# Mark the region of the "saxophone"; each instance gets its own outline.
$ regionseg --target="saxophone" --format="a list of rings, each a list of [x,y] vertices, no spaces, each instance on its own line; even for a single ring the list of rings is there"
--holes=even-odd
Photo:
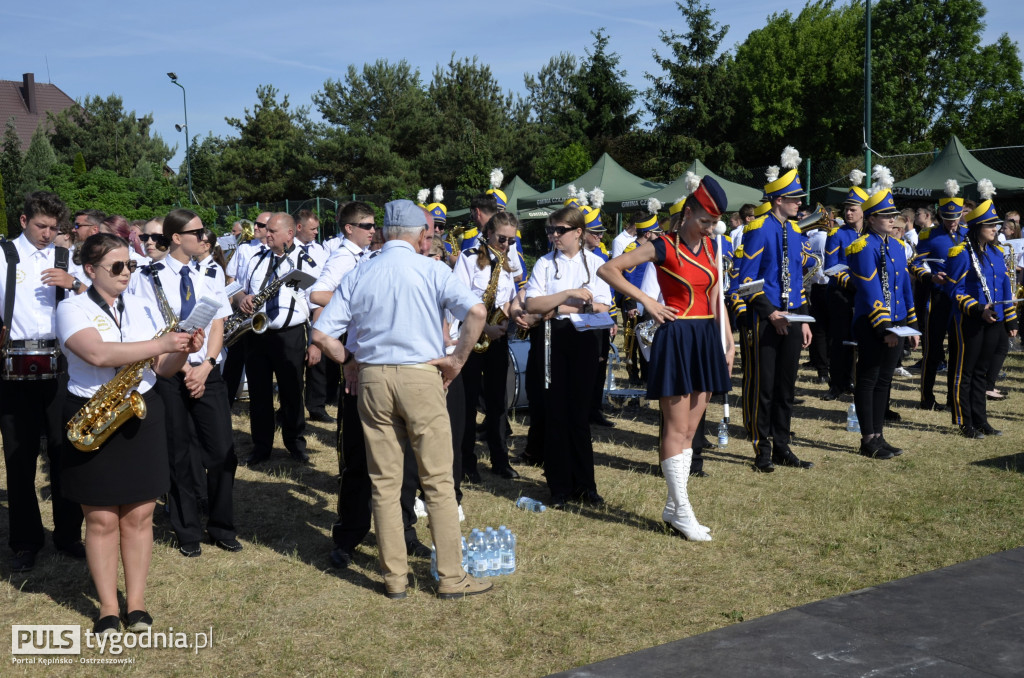
[[[147,408],[143,397],[137,390],[146,368],[151,368],[156,357],[152,357],[121,367],[111,381],[99,387],[97,391],[66,425],[68,439],[76,449],[83,451],[95,451],[122,425],[133,416],[143,419],[147,416]],[[157,339],[168,333],[176,330],[179,323],[161,287],[157,285],[154,289],[167,325],[152,338]]]
[[[505,321],[507,317],[500,306],[493,308],[496,298],[498,283],[505,264],[506,254],[484,245],[498,256],[497,262],[492,262],[492,273],[487,287],[484,292],[482,301],[489,310],[486,321],[486,325],[497,325]],[[485,353],[489,348],[491,339],[483,332],[472,350],[477,353]]]
[[[259,311],[271,297],[276,295],[284,283],[284,278],[280,277],[270,283],[252,299],[253,313],[246,313],[239,308],[224,320],[223,338],[223,346],[227,348],[234,344],[247,332],[251,330],[256,334],[263,334],[269,328],[270,320],[266,313]]]
[[[823,265],[823,256],[814,252],[808,253],[808,258],[813,260],[814,262],[812,266],[803,276],[803,285],[806,289],[809,283],[817,274],[821,269]]]

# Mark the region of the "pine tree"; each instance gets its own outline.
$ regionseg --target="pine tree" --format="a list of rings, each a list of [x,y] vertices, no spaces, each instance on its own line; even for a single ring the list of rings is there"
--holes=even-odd
[[[42,124],[39,125],[33,136],[24,158],[19,193],[26,194],[44,188],[46,180],[53,166],[57,164],[57,158]]]

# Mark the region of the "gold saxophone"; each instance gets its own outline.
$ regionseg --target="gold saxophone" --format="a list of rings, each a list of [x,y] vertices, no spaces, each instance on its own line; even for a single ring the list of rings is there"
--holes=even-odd
[[[482,299],[485,307],[489,309],[486,321],[486,325],[497,325],[505,321],[507,317],[500,306],[494,307],[499,279],[503,271],[506,258],[505,254],[486,245],[483,245],[496,254],[498,258],[496,263],[492,261],[492,270],[491,277]],[[473,351],[477,353],[486,352],[489,348],[491,340],[484,331],[474,346]]]
[[[101,387],[66,425],[68,439],[76,449],[83,451],[95,451],[121,426],[133,416],[144,419],[148,411],[142,395],[136,390],[141,381],[145,369],[152,366],[155,356],[121,367],[112,379]],[[156,340],[168,332],[175,331],[179,323],[161,287],[155,285],[156,295],[167,325],[154,336]]]
[[[223,346],[227,348],[234,344],[247,332],[251,330],[256,334],[263,334],[269,328],[270,320],[268,316],[260,310],[271,297],[277,294],[284,282],[284,278],[279,277],[269,284],[261,291],[252,298],[253,313],[246,313],[239,308],[224,320],[224,333]]]
[[[807,256],[815,261],[812,266],[803,276],[803,284],[804,288],[807,288],[809,283],[821,269],[823,265],[823,256],[817,253],[811,252]]]

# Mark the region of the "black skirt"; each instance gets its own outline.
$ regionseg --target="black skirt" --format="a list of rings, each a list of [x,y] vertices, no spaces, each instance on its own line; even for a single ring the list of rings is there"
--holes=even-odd
[[[61,478],[62,492],[67,499],[89,506],[113,506],[131,504],[155,499],[169,490],[170,481],[167,448],[167,438],[163,404],[153,388],[143,396],[147,407],[146,419],[131,417],[96,451],[86,452],[76,449],[65,435]],[[64,403],[64,420],[69,421],[89,399],[68,393]]]

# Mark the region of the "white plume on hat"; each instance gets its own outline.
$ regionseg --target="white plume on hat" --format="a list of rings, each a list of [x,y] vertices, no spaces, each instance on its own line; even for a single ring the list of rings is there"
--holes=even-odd
[[[956,196],[959,192],[960,188],[956,180],[951,178],[945,181],[945,193],[948,197],[952,198]]]
[[[849,175],[849,179],[853,186],[857,186],[861,185],[866,175],[864,171],[860,170],[859,168],[856,168],[851,171]]]
[[[491,170],[490,177],[490,184],[491,188],[499,189],[503,181],[503,172],[502,168],[495,168]]]
[[[772,183],[778,179],[780,170],[780,166],[773,165],[768,167],[766,171],[766,175],[767,183]]]
[[[587,206],[589,203],[589,198],[587,193],[585,189],[581,188],[576,190],[575,197],[580,206]]]
[[[605,193],[600,187],[596,187],[589,192],[589,204],[595,209],[599,209],[603,206]]]
[[[422,204],[426,202],[430,194],[430,190],[426,188],[422,188],[424,189],[419,190],[417,194],[417,203]]]
[[[696,191],[700,184],[702,178],[691,171],[687,171],[685,178],[685,187],[687,195],[691,195]]]
[[[567,199],[575,199],[577,196],[577,187],[573,184],[569,184],[567,191],[568,195],[567,194]]]
[[[433,201],[439,203],[443,201],[444,193],[441,183],[434,187],[433,192]]]
[[[801,160],[799,153],[793,146],[786,146],[781,155],[781,166],[787,170],[797,168]]]
[[[647,201],[647,211],[651,214],[657,214],[662,207],[662,203],[658,199],[654,198],[649,198]]]
[[[881,191],[889,189],[894,185],[894,179],[890,169],[882,165],[876,165],[872,172],[872,177],[874,181],[869,192],[871,196]]]
[[[978,180],[977,188],[980,196],[983,200],[990,200],[996,193],[996,189],[992,181],[986,178]]]

